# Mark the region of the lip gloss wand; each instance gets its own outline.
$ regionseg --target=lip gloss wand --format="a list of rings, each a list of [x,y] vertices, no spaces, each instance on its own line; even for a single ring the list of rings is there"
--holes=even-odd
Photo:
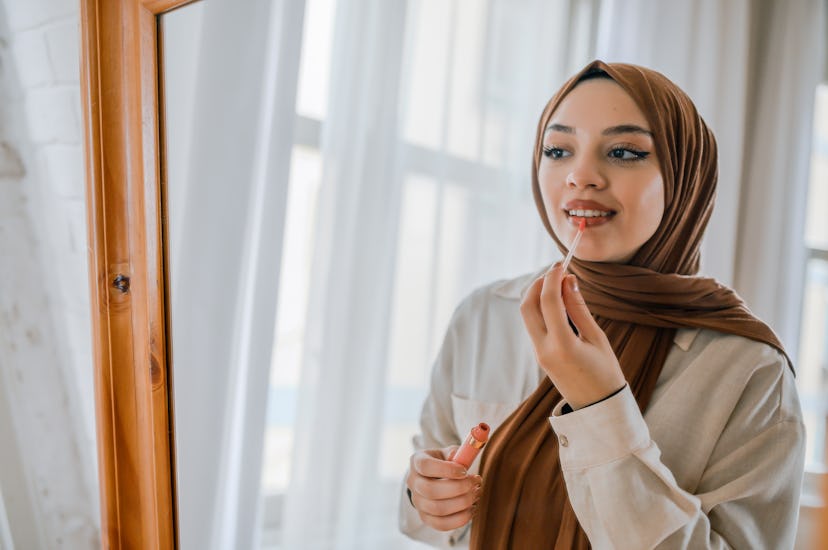
[[[579,224],[578,232],[575,237],[571,245],[562,265],[563,271],[565,273],[571,261],[577,246],[585,230],[586,222],[586,218],[581,217]]]
[[[577,246],[585,230],[586,220],[583,216],[580,220],[578,232],[573,240],[568,253],[562,264],[564,275],[571,261]],[[567,314],[567,321],[575,334],[579,335],[577,328]]]

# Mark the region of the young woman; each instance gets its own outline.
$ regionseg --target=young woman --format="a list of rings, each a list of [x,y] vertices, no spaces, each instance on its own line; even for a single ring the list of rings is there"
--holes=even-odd
[[[585,228],[567,273],[557,264],[541,272],[483,287],[464,300],[455,312],[436,363],[401,501],[400,528],[409,536],[439,546],[483,549],[660,548],[792,548],[795,535],[804,458],[804,430],[791,364],[773,331],[753,316],[733,290],[698,275],[700,241],[712,210],[717,176],[716,140],[688,97],[662,74],[637,66],[594,61],[576,75],[549,101],[539,121],[532,173],[533,192],[543,223],[564,254],[585,218]],[[449,459],[470,428],[482,420],[496,429],[479,462],[467,472]]]

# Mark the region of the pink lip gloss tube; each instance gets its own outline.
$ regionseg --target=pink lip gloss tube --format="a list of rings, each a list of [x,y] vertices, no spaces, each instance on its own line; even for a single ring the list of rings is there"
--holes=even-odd
[[[451,460],[462,465],[468,470],[479,452],[488,440],[490,428],[486,423],[482,422],[472,428],[469,435],[461,447],[460,447]]]

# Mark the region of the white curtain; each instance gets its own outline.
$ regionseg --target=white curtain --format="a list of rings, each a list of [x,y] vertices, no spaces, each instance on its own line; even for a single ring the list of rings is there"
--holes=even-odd
[[[803,237],[804,233],[816,86],[824,77],[823,68],[828,60],[828,39],[827,34],[828,4],[823,0],[803,0],[789,3],[767,2],[758,22],[759,38],[753,53],[761,62],[756,69],[751,83],[755,94],[750,103],[749,122],[746,131],[753,138],[745,150],[745,169],[742,181],[741,212],[734,284],[757,313],[772,322],[795,361],[798,350],[806,251]],[[828,205],[822,205],[823,212],[828,213]]]
[[[461,297],[480,284],[527,271],[554,260],[559,254],[542,227],[531,198],[529,169],[536,122],[546,101],[569,74],[589,60],[597,13],[589,1],[339,0],[336,11],[327,115],[322,124],[321,155],[323,164],[310,283],[310,293],[289,490],[285,502],[283,548],[402,548],[409,544],[396,530],[396,507],[430,367],[450,313]]]
[[[714,0],[605,0],[602,6],[597,56],[606,60],[638,63],[661,71],[689,94],[717,137],[719,148],[719,183],[716,207],[703,244],[701,271],[735,287],[755,312],[777,330],[791,355],[796,355],[804,259],[803,232],[814,93],[824,63],[825,1],[817,0],[791,2],[735,0],[726,2]]]
[[[168,183],[166,188],[170,254],[173,401],[176,436],[178,516],[182,549],[254,548],[259,510],[264,430],[286,201],[303,11],[302,2],[261,0],[240,3],[229,0],[214,0],[187,6],[163,16]]]

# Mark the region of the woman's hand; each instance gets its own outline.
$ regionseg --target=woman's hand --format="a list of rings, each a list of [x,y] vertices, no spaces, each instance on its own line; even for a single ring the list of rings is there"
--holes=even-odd
[[[405,483],[411,492],[411,500],[421,519],[425,524],[437,530],[448,531],[463,526],[471,520],[476,510],[475,506],[479,497],[482,480],[480,475],[468,475],[462,465],[450,461],[457,449],[457,445],[445,448],[419,451],[411,455],[409,473]]]
[[[605,334],[594,320],[578,289],[576,276],[564,274],[559,263],[530,286],[521,304],[521,312],[525,325],[532,340],[538,363],[572,408],[578,409],[601,400],[623,387],[626,382],[617,359]],[[573,331],[567,319],[567,314],[577,328],[578,334]]]

